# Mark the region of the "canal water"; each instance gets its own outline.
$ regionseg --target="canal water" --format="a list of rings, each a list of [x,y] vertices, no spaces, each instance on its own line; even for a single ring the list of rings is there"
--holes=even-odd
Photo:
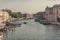
[[[60,40],[60,26],[53,25],[55,26],[51,25],[44,25],[37,22],[34,22],[34,20],[23,20],[21,21],[17,21],[17,23],[22,23],[21,27],[16,27],[14,31],[2,32],[3,34],[3,39],[1,40]],[[28,24],[23,24],[24,21],[28,22],[26,23]]]

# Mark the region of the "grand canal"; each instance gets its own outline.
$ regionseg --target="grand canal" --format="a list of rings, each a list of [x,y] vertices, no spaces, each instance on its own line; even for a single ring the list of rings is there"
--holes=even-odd
[[[3,39],[1,40],[60,40],[60,26],[56,26],[55,24],[55,26],[51,25],[44,25],[37,22],[35,22],[32,20],[24,20],[22,21],[17,21],[17,23],[22,23],[21,27],[16,27],[14,31],[2,32],[3,34]],[[28,24],[23,24],[24,21],[28,22],[26,23]]]

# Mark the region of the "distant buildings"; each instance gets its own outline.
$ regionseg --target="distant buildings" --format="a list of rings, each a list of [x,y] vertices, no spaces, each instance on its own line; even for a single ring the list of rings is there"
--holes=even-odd
[[[47,21],[48,21],[53,24],[54,24],[58,23],[57,18],[59,18],[60,16],[60,5],[55,5],[52,7],[47,7],[45,11],[46,13],[45,17]]]
[[[33,18],[33,14],[27,14],[27,19],[29,19]]]
[[[45,17],[46,21],[48,21],[50,23],[56,23],[57,21],[57,15],[55,7],[50,7],[52,8],[48,7],[45,9],[46,14],[45,12]]]
[[[60,5],[55,5],[52,7],[46,7],[45,12],[41,12],[37,13],[35,18],[38,19],[40,20],[38,21],[42,20],[42,23],[46,22],[45,23],[57,24],[58,23],[57,18],[60,18]],[[44,16],[44,21],[43,19]]]
[[[44,16],[45,12],[37,12],[39,13],[35,14],[35,21],[38,22],[36,21],[40,21],[43,22],[41,20],[45,19],[44,18]]]
[[[24,13],[23,15],[22,13],[23,19],[29,19],[33,18],[33,14]]]

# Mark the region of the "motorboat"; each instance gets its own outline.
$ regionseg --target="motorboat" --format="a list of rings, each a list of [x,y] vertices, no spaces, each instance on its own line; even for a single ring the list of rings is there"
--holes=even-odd
[[[27,24],[27,22],[22,23],[25,24]]]

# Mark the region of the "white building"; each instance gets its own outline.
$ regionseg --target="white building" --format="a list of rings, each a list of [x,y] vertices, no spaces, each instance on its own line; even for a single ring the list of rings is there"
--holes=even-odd
[[[8,20],[9,18],[9,13],[4,11],[0,11],[0,23]]]

